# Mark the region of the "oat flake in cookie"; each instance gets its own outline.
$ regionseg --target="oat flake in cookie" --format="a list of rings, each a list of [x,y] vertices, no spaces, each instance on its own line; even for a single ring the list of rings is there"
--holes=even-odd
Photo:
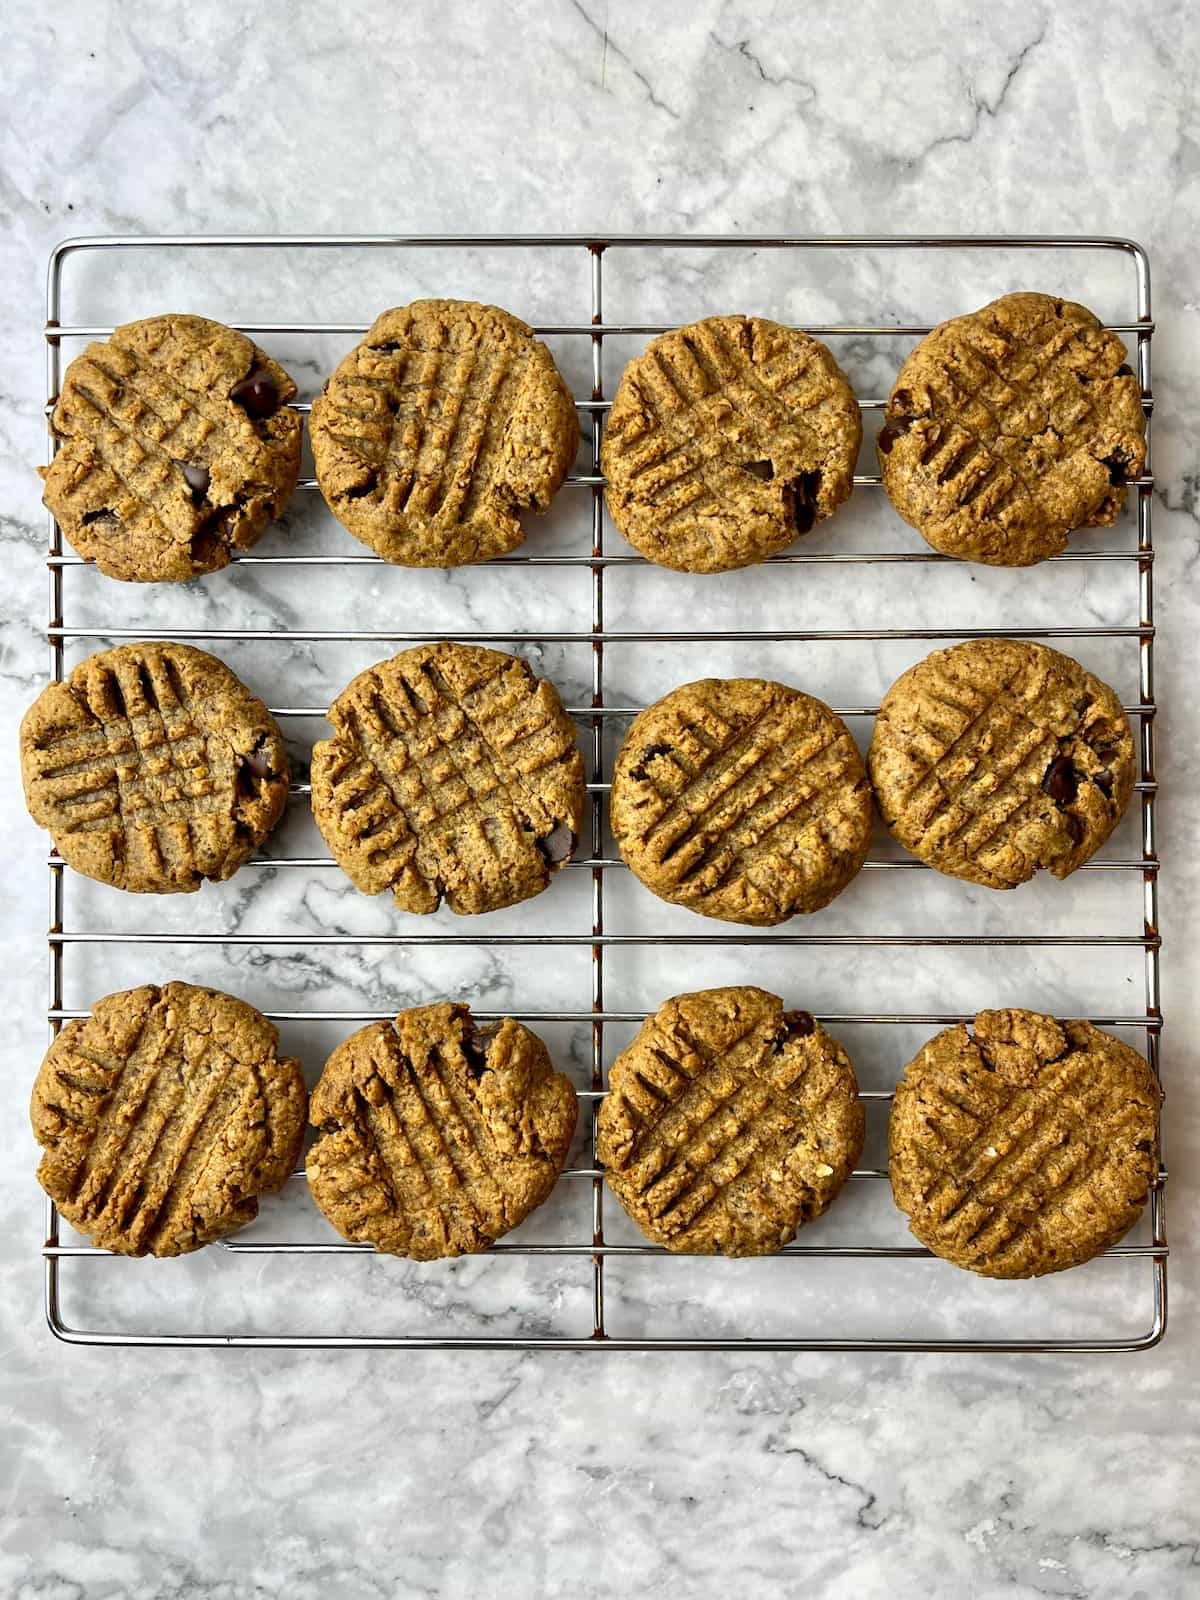
[[[328,713],[335,735],[313,747],[312,790],[315,819],[334,856],[359,889],[373,895],[389,889],[406,912],[433,913],[443,898],[455,913],[478,913],[506,907],[540,893],[569,860],[578,837],[586,789],[574,726],[553,686],[518,658],[489,649],[450,642],[410,649],[359,674],[334,702]]]
[[[825,346],[798,330],[759,318],[728,316],[707,319],[659,337],[624,369],[605,428],[602,451],[608,509],[621,533],[646,559],[681,572],[712,573],[742,567],[776,554],[828,516],[850,495],[861,436],[861,415],[849,383]]]
[[[110,577],[131,581],[182,581],[226,566],[233,552],[250,548],[281,511],[296,483],[303,423],[288,405],[297,388],[286,372],[243,334],[201,317],[171,314],[116,327],[107,343],[92,343],[69,365],[50,425],[61,445],[50,467],[43,469],[44,499],[75,551]]]
[[[910,353],[895,382],[877,444],[885,489],[897,512],[941,552],[970,561],[1024,567],[1064,550],[1070,530],[1112,525],[1125,502],[1127,481],[1140,475],[1145,461],[1145,423],[1138,382],[1129,366],[1124,345],[1083,306],[1041,293],[1013,293],[936,328]]]
[[[993,888],[1012,888],[1044,869],[1063,879],[1086,861],[1110,836],[1130,800],[1135,779],[1134,736],[1117,694],[1074,660],[1045,646],[1025,640],[984,639],[937,651],[904,673],[886,693],[875,726],[868,762],[882,819],[899,842],[940,872]]]
[[[893,1195],[918,1240],[942,1258],[989,1278],[1027,1278],[1081,1264],[1120,1240],[1140,1216],[1158,1169],[1157,1134],[1161,1090],[1150,1066],[1135,1050],[1084,1021],[1064,1021],[1022,1010],[981,1012],[970,1026],[955,1026],[934,1037],[907,1067],[897,1086],[889,1125],[890,1171]]]
[[[229,995],[181,982],[114,993],[96,1002],[88,1019],[67,1021],[48,1051],[34,1083],[31,1105],[33,1131],[44,1152],[37,1176],[63,1217],[100,1247],[128,1255],[173,1256],[192,1251],[254,1219],[260,1195],[280,1189],[295,1168],[304,1131],[307,1096],[299,1064],[277,1053],[278,1031],[251,1006]]]
[[[520,1223],[549,1196],[563,1168],[577,1121],[577,1095],[567,1076],[555,1071],[542,1040],[512,1018],[477,1029],[467,1006],[442,1003],[401,1012],[395,1020],[363,1027],[334,1050],[311,1097],[310,1120],[319,1131],[306,1160],[307,1179],[316,1205],[344,1237],[405,1258],[429,1260],[482,1251]]]
[[[496,307],[456,300],[425,300],[382,313],[361,343],[342,361],[311,408],[310,431],[317,478],[330,509],[349,531],[388,561],[408,566],[451,567],[501,556],[523,543],[522,511],[546,511],[575,457],[580,436],[574,402],[547,349],[521,320]]]
[[[625,862],[644,885],[662,898],[708,916],[764,927],[822,908],[846,887],[865,861],[871,830],[870,788],[861,757],[845,724],[822,702],[784,684],[753,679],[705,679],[673,690],[634,719],[614,765],[610,824]]]
[[[66,863],[87,876],[127,891],[157,893],[196,890],[204,880],[225,880],[264,841],[282,814],[288,795],[288,764],[279,730],[264,704],[218,659],[186,645],[167,642],[125,644],[90,657],[74,669],[67,681],[49,685],[27,711],[20,728],[20,759],[27,806],[34,821],[48,830]]]
[[[791,1241],[798,1228],[824,1212],[851,1173],[863,1147],[865,1120],[853,1069],[843,1049],[806,1011],[785,1011],[780,998],[752,986],[681,995],[664,1003],[612,1065],[608,1094],[600,1105],[597,1150],[609,1184],[632,1219],[651,1240],[673,1251],[744,1256],[772,1253]]]

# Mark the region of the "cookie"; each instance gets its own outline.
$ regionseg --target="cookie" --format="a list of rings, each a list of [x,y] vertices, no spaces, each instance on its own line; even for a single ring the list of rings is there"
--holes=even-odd
[[[410,649],[359,674],[328,711],[335,735],[313,747],[312,800],[315,819],[336,860],[358,888],[369,895],[391,890],[398,906],[411,913],[433,913],[444,898],[452,911],[468,914],[500,909],[539,894],[568,862],[577,841],[586,793],[575,728],[554,687],[516,656],[455,642]]]
[[[37,1177],[63,1217],[96,1245],[125,1255],[176,1256],[198,1248],[255,1219],[260,1195],[279,1190],[295,1168],[304,1132],[307,1095],[298,1062],[278,1054],[278,1031],[252,1007],[226,994],[179,981],[114,993],[96,1002],[88,1019],[66,1022],[43,1060],[32,1091],[31,1114],[34,1135],[44,1151]]]
[[[224,881],[264,841],[284,811],[288,793],[288,764],[280,732],[268,710],[222,662],[200,650],[172,642],[138,642],[99,652],[77,666],[67,681],[50,684],[27,711],[20,728],[20,757],[27,807],[34,820],[49,831],[63,860],[86,876],[131,892],[195,891],[204,880]]]
[[[1081,305],[1036,292],[1004,295],[975,313],[944,322],[921,341],[903,364],[891,394],[877,445],[884,487],[896,511],[938,551],[966,560],[1004,566],[1029,566],[1063,550],[1072,529],[1111,526],[1125,502],[1127,481],[1140,475],[1146,462],[1145,425],[1139,384],[1128,363],[1125,345]]]
[[[61,447],[46,470],[44,499],[76,553],[110,577],[131,581],[183,581],[227,566],[233,552],[250,548],[283,508],[296,483],[300,458],[302,418],[287,406],[298,391],[286,372],[243,334],[203,317],[170,314],[118,326],[107,342],[92,343],[68,367],[50,426]]]
[[[601,456],[609,513],[624,538],[649,561],[679,571],[711,573],[742,567],[776,554],[830,515],[850,495],[861,436],[861,415],[848,381],[826,347],[800,331],[759,317],[712,317],[659,337],[624,369],[604,431]]]
[[[622,857],[639,880],[661,898],[703,914],[734,922],[768,926],[827,905],[850,882],[865,861],[871,830],[870,789],[862,760],[846,725],[821,701],[783,684],[753,679],[706,679],[677,688],[636,717],[615,762],[611,795],[611,826]]]
[[[768,1254],[786,1245],[801,1225],[823,1214],[852,1171],[863,1147],[865,1122],[853,1068],[842,1047],[806,1011],[785,1012],[780,998],[752,986],[683,994],[664,1003],[612,1065],[608,1093],[599,1107],[597,1154],[609,1184],[631,1218],[651,1240],[671,1251],[738,1256]]]
[[[525,539],[519,513],[546,510],[575,457],[580,436],[574,401],[548,350],[522,321],[497,307],[456,300],[424,300],[382,313],[363,340],[340,364],[311,408],[310,431],[317,478],[331,511],[348,530],[387,561],[407,566],[451,567],[485,560],[515,550]]]
[[[1136,775],[1134,738],[1116,693],[1067,655],[1025,640],[983,639],[938,650],[903,674],[886,693],[876,722],[869,754],[870,777],[883,820],[900,844],[943,873],[993,888],[1013,888],[1043,868],[1063,879],[1089,859],[1111,834],[1130,800]]]
[[[954,1026],[935,1036],[906,1068],[896,1089],[889,1127],[890,1173],[895,1203],[907,1215],[913,1235],[930,1250],[957,1265],[993,1278],[1029,1278],[1080,1264],[1116,1243],[1137,1222],[1158,1169],[1157,1132],[1161,1090],[1149,1065],[1134,1049],[1083,1021],[1064,1021],[1019,1009],[977,1014],[972,1026]]]
[[[344,1237],[392,1254],[425,1261],[482,1251],[519,1224],[547,1198],[562,1171],[577,1121],[577,1097],[568,1077],[555,1071],[542,1040],[512,1018],[478,1029],[467,1006],[445,1003],[402,1011],[392,1023],[376,1023],[358,1030],[333,1051],[312,1096],[310,1118],[318,1133],[305,1162],[314,1203]]]

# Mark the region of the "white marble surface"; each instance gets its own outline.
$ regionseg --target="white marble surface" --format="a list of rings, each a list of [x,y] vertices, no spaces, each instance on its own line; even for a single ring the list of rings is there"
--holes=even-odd
[[[0,593],[0,818],[12,842],[0,905],[4,957],[0,1415],[0,1592],[27,1600],[544,1596],[677,1595],[1190,1596],[1200,1592],[1200,1386],[1195,1367],[1197,1115],[1197,720],[1200,133],[1194,101],[1200,50],[1186,5],[1051,5],[773,6],[604,4],[191,6],[14,0],[6,14],[2,145],[0,523],[6,578]],[[44,529],[32,467],[42,453],[42,274],[48,249],[69,233],[297,231],[1089,232],[1139,237],[1154,260],[1160,744],[1173,1326],[1150,1354],[1094,1358],[159,1351],[74,1349],[51,1341],[42,1322],[38,1249],[42,1218],[23,1106],[43,1046],[45,843],[23,815],[12,756],[16,721],[46,673]],[[79,1267],[67,1315],[103,1326],[570,1332],[591,1326],[585,1261],[259,1262],[212,1251],[184,1263]],[[1104,1331],[1148,1320],[1146,1270],[1101,1263],[1046,1285],[984,1285],[934,1263],[654,1264],[610,1271],[610,1321],[629,1332]],[[681,599],[696,626],[1050,625],[1133,621],[1134,570],[1126,563],[1071,563],[1018,574],[949,567],[797,567],[703,583],[630,567],[610,575],[609,627],[653,626]],[[810,322],[937,318],[1018,284],[1074,293],[1113,319],[1130,316],[1128,264],[1064,259],[613,255],[606,259],[606,315],[641,322],[739,308]],[[421,292],[472,293],[547,323],[584,318],[587,262],[566,258],[427,256],[131,259],[70,269],[66,316],[99,321],[184,306],[231,319],[324,314],[354,322]],[[578,629],[588,626],[588,580],[577,571],[422,574],[351,568],[318,589],[280,568],[245,566],[183,591],[135,591],[69,572],[69,619],[81,625]],[[1097,959],[1057,950],[871,961],[785,949],[612,959],[607,1002],[636,1010],[675,989],[752,974],[816,1010],[953,1008],[1005,1000],[1097,1012],[1140,1007],[1138,951]],[[510,951],[240,948],[136,957],[68,952],[68,1003],[187,967],[276,1009],[402,1004],[450,991],[492,1008],[587,1004],[587,951],[522,965]],[[1096,872],[998,897],[923,875],[871,873],[825,913],[831,930],[1136,928],[1137,877]],[[71,926],[380,932],[395,918],[330,874],[253,869],[187,903],[145,904],[69,879]],[[842,704],[869,703],[920,647],[784,645],[704,651],[703,670],[771,670]],[[231,643],[227,657],[276,703],[314,704],[380,650],[299,644],[275,654]],[[866,490],[810,548],[921,548]],[[680,655],[630,645],[608,655],[611,694],[638,700],[688,675]],[[881,1187],[861,1182],[819,1226],[827,1239],[904,1238]],[[542,902],[492,919],[497,929],[587,928],[587,874],[573,873]],[[922,1030],[845,1029],[866,1085],[887,1084]],[[260,550],[354,548],[308,494]],[[531,549],[584,548],[590,496],[573,490],[531,537]],[[864,396],[883,394],[899,353],[844,339],[838,349]],[[529,1237],[583,1237],[587,1185],[562,1185]],[[345,340],[272,343],[310,393]],[[1128,641],[1092,641],[1076,651],[1132,698],[1136,655]],[[590,666],[579,647],[550,645],[531,654],[578,700]],[[612,874],[609,927],[646,927],[646,903]],[[547,1033],[562,1063],[585,1082],[586,1038],[566,1026]],[[309,1228],[300,1194],[256,1225],[277,1237]],[[330,1029],[289,1029],[315,1073]],[[297,816],[276,847],[300,855],[312,837]],[[556,345],[581,393],[587,352]],[[1092,538],[1129,549],[1130,526]],[[1132,824],[1108,853],[1135,849]],[[315,728],[292,724],[299,754]]]

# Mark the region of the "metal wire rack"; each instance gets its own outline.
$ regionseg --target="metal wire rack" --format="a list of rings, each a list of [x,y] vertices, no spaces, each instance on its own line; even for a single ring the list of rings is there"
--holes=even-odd
[[[605,341],[617,336],[658,334],[664,326],[604,321],[604,259],[628,250],[720,250],[823,252],[1046,250],[1122,253],[1134,271],[1134,316],[1108,326],[1132,340],[1147,420],[1152,412],[1150,269],[1143,247],[1124,239],[1026,236],[966,237],[380,236],[227,236],[84,237],[65,241],[50,255],[47,294],[47,414],[58,394],[63,340],[107,336],[112,328],[60,322],[64,267],[79,256],[149,249],[452,249],[586,252],[591,286],[587,320],[539,327],[537,333],[584,341],[590,349],[591,392],[578,400],[590,469],[571,473],[565,490],[590,495],[591,547],[587,554],[511,555],[489,564],[587,569],[590,582],[590,626],[586,632],[495,633],[293,629],[170,628],[172,636],[216,645],[233,640],[407,642],[468,637],[479,642],[586,645],[591,653],[591,699],[570,709],[585,730],[590,798],[589,852],[571,865],[591,877],[590,928],[577,932],[491,935],[411,932],[407,923],[381,935],[226,932],[114,932],[66,923],[66,866],[56,854],[49,856],[49,1022],[52,1035],[70,1018],[88,1014],[63,1005],[66,951],[83,945],[363,946],[578,946],[591,950],[591,990],[587,1009],[519,1013],[527,1020],[590,1025],[590,1084],[578,1093],[589,1123],[589,1162],[563,1175],[591,1186],[591,1237],[544,1244],[500,1243],[490,1254],[577,1257],[590,1263],[592,1325],[574,1336],[443,1334],[172,1333],[70,1326],[62,1313],[63,1275],[70,1260],[108,1256],[88,1245],[62,1242],[55,1206],[48,1204],[44,1264],[45,1313],[50,1330],[63,1341],[89,1345],[686,1350],[712,1349],[1091,1352],[1146,1349],[1162,1338],[1167,1318],[1167,1247],[1162,1170],[1149,1202],[1150,1243],[1118,1245],[1108,1253],[1149,1270],[1149,1324],[1138,1335],[1091,1338],[836,1338],[821,1330],[804,1336],[755,1339],[620,1336],[605,1326],[605,1263],[615,1257],[662,1255],[650,1245],[613,1243],[605,1234],[602,1175],[595,1160],[595,1117],[604,1094],[605,1028],[641,1020],[642,1012],[612,1008],[606,988],[605,951],[625,945],[734,946],[987,946],[1138,947],[1144,952],[1144,1011],[1092,1017],[1096,1024],[1144,1029],[1146,1055],[1158,1072],[1161,1028],[1155,810],[1152,471],[1136,479],[1136,550],[1067,552],[1058,562],[1136,562],[1138,611],[1136,623],[1120,627],[813,629],[769,633],[781,641],[934,641],[986,636],[1137,639],[1138,699],[1126,707],[1138,730],[1141,853],[1130,859],[1091,861],[1087,870],[1142,874],[1142,927],[1123,934],[923,934],[790,932],[614,933],[605,927],[605,878],[623,863],[604,853],[605,727],[641,708],[611,703],[606,695],[606,649],[626,643],[752,642],[765,636],[756,631],[614,631],[605,626],[605,572],[642,558],[606,549],[599,453],[606,400]],[[51,678],[63,680],[67,642],[102,637],[117,640],[145,637],[145,628],[72,626],[64,613],[64,569],[80,565],[50,518],[48,643]],[[370,1253],[370,1248],[341,1242],[263,1242],[235,1236],[222,1246],[231,1263],[240,1256]],[[785,1258],[924,1259],[920,1247],[800,1242],[782,1252]],[[932,551],[810,552],[801,548],[772,559],[785,565],[946,561]],[[370,554],[248,555],[235,558],[248,565],[356,568],[378,562]],[[356,335],[366,327],[343,322],[244,322],[237,325],[250,334]],[[828,1023],[947,1025],[967,1018],[951,1013],[846,1013],[820,1017]],[[811,326],[817,336],[847,335],[866,340],[927,333],[929,327],[876,324]],[[389,1013],[350,1009],[266,1012],[273,1020],[360,1023]],[[334,866],[326,856],[261,857],[274,868],[300,872]],[[278,718],[324,717],[326,706],[272,706]],[[871,859],[866,868],[876,871],[926,870],[914,860]],[[871,716],[875,705],[836,707],[843,716]],[[856,1171],[856,1183],[887,1178],[880,1167]],[[855,487],[873,491],[881,480],[870,473],[856,475]],[[863,1091],[866,1100],[889,1101],[890,1090]],[[863,409],[878,410],[883,399],[865,399]],[[304,798],[309,786],[297,782],[292,794]]]

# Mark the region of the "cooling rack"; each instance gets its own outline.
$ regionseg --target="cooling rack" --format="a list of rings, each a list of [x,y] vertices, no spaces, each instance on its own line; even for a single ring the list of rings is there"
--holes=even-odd
[[[1152,471],[1135,480],[1136,548],[1127,550],[1072,549],[1057,561],[1135,563],[1138,616],[1128,625],[963,628],[635,631],[606,628],[605,572],[640,564],[641,557],[607,548],[599,457],[607,396],[606,340],[658,334],[668,325],[604,320],[604,264],[624,252],[793,252],[795,260],[918,251],[1119,253],[1131,266],[1133,315],[1107,325],[1131,342],[1148,422],[1152,410],[1150,269],[1143,247],[1125,239],[1034,236],[959,237],[387,236],[229,236],[82,237],[59,244],[49,260],[46,328],[48,414],[58,393],[65,341],[107,336],[110,327],[61,322],[64,270],[87,257],[116,273],[131,251],[291,250],[310,253],[316,268],[322,250],[381,251],[574,252],[585,270],[578,320],[537,327],[539,334],[582,343],[590,358],[590,391],[578,399],[587,469],[573,471],[562,491],[590,497],[591,550],[560,554],[514,554],[488,564],[576,568],[590,587],[590,626],[584,631],[482,632],[470,627],[446,633],[365,630],[170,628],[171,635],[221,648],[223,640],[374,642],[389,646],[440,638],[465,638],[504,645],[572,644],[590,650],[591,697],[570,709],[583,729],[591,799],[587,851],[571,865],[590,876],[590,925],[577,930],[508,934],[422,933],[415,919],[402,919],[386,934],[137,931],[121,932],[70,921],[70,874],[57,854],[49,856],[49,1026],[88,1013],[64,1005],[64,969],[71,952],[86,946],[218,945],[268,951],[290,946],[577,946],[590,953],[590,992],[577,1009],[515,1013],[534,1023],[573,1023],[590,1030],[590,1081],[579,1091],[587,1160],[563,1176],[590,1186],[590,1231],[547,1243],[501,1242],[480,1263],[516,1256],[577,1258],[590,1279],[590,1325],[571,1332],[306,1333],[302,1330],[167,1332],[143,1327],[72,1326],[63,1311],[68,1273],[114,1270],[108,1253],[63,1238],[54,1204],[48,1204],[44,1264],[45,1313],[50,1330],[63,1341],[85,1345],[686,1350],[706,1349],[1089,1352],[1148,1349],[1163,1336],[1167,1315],[1166,1171],[1161,1169],[1148,1208],[1149,1241],[1119,1245],[1108,1253],[1130,1277],[1128,1304],[1144,1291],[1147,1322],[1142,1332],[1095,1337],[872,1337],[819,1325],[760,1338],[621,1333],[606,1318],[606,1264],[637,1256],[666,1269],[663,1253],[646,1244],[614,1242],[606,1223],[603,1182],[595,1160],[595,1117],[605,1091],[606,1031],[640,1022],[643,1012],[616,1006],[606,971],[606,953],[623,946],[777,947],[1041,947],[1079,951],[1115,945],[1144,953],[1144,1007],[1140,1012],[1092,1016],[1096,1024],[1143,1031],[1145,1054],[1158,1072],[1161,1028],[1155,820]],[[996,635],[1053,639],[1121,638],[1137,641],[1138,699],[1126,707],[1139,735],[1140,854],[1089,862],[1087,870],[1141,875],[1141,925],[1126,932],[822,933],[819,923],[762,935],[705,922],[703,932],[612,932],[606,925],[605,879],[623,864],[605,853],[603,799],[608,788],[606,732],[641,709],[609,699],[606,661],[619,645],[778,641],[942,641]],[[64,573],[81,564],[49,520],[49,667],[52,680],[63,680],[69,642],[141,638],[152,628],[74,623],[65,613]],[[914,1301],[928,1294],[918,1275],[929,1270],[928,1252],[913,1245],[807,1242],[803,1236],[780,1255],[798,1272],[819,1259],[903,1263]],[[267,1241],[242,1235],[210,1248],[233,1272],[244,1257],[301,1256],[319,1273],[323,1257],[374,1254],[348,1242]],[[808,552],[802,546],[773,560],[784,566],[945,562],[930,550]],[[369,554],[251,555],[236,558],[269,574],[275,566],[354,569],[377,562]],[[967,1018],[951,1012],[822,1014],[829,1024],[944,1026]],[[879,322],[809,327],[814,335],[867,341],[925,334],[929,326]],[[236,324],[253,335],[357,335],[365,325],[329,321],[241,322]],[[387,1012],[313,1009],[266,1011],[274,1020],[356,1024]],[[317,872],[333,864],[323,856],[271,857],[273,868]],[[325,704],[272,706],[280,719],[324,716]],[[887,871],[924,870],[913,860],[869,860],[868,869]],[[878,1184],[887,1171],[865,1166],[851,1184]],[[878,492],[878,474],[859,473],[855,491]],[[870,717],[874,705],[837,706],[845,716]],[[127,603],[132,586],[112,584],[112,601]],[[890,1102],[890,1090],[863,1090],[863,1099]],[[120,1270],[155,1273],[155,1263],[126,1264]],[[865,413],[879,410],[883,399],[859,397]],[[308,786],[298,782],[292,793],[305,806]]]

